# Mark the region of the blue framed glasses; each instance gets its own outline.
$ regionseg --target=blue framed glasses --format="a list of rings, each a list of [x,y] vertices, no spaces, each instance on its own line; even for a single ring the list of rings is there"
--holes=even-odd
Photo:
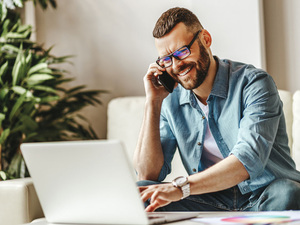
[[[156,61],[156,62],[160,67],[165,68],[170,67],[172,64],[173,63],[172,58],[173,57],[178,60],[182,60],[188,57],[191,53],[190,49],[194,42],[197,38],[199,34],[202,30],[199,30],[195,35],[191,42],[187,45],[183,46],[172,53],[166,56],[160,57],[162,58],[158,57],[158,58]]]

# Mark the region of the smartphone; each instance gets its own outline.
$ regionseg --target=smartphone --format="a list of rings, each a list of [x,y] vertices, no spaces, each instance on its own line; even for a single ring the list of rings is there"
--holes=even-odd
[[[165,71],[161,71],[164,73],[160,75],[158,75],[158,79],[159,83],[161,83],[169,93],[172,93],[175,85],[175,80]]]

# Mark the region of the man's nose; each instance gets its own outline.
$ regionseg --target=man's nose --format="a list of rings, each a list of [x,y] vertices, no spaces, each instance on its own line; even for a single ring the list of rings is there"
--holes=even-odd
[[[181,66],[183,64],[183,60],[175,59],[177,58],[172,57],[172,62],[173,60],[172,65],[173,71],[178,71],[178,70]]]

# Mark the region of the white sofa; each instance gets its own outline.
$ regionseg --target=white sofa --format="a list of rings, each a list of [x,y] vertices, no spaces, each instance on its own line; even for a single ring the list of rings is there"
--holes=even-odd
[[[24,178],[0,182],[0,224],[14,225],[18,224],[27,223],[37,218],[43,217],[43,213],[34,188],[31,178]],[[124,97],[113,99],[108,106],[108,115],[107,139],[118,139],[123,141],[127,150],[129,157],[132,158],[140,128],[142,119],[145,100],[145,97]],[[292,155],[297,165],[298,171],[300,168],[300,91],[298,91],[293,95],[286,91],[280,91],[281,98],[284,103],[284,110],[286,118],[288,137],[289,135],[289,144],[292,150]],[[173,161],[173,172],[165,180],[170,180],[179,175],[186,174],[177,153]]]

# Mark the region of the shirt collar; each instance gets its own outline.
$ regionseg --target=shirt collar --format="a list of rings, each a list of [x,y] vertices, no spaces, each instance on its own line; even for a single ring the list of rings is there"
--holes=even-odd
[[[221,60],[216,56],[214,56],[214,58],[217,62],[218,66],[217,74],[216,74],[214,82],[209,98],[210,98],[211,95],[223,98],[227,98],[228,87],[229,73],[229,65],[225,62]],[[180,97],[180,105],[181,105],[192,102],[193,104],[194,100],[194,96],[192,91],[184,89],[181,85],[179,85],[180,87],[178,88],[182,89]]]
[[[180,105],[186,104],[190,102],[190,97],[192,93],[192,91],[191,90],[187,90],[184,88],[183,88],[179,83],[178,88],[181,89],[180,98]]]
[[[214,83],[211,91],[210,95],[212,95],[223,98],[227,98],[228,89],[229,83],[228,85],[229,79],[229,64],[221,60],[216,56],[214,56],[214,57],[218,64],[218,68],[217,73],[215,77]]]

